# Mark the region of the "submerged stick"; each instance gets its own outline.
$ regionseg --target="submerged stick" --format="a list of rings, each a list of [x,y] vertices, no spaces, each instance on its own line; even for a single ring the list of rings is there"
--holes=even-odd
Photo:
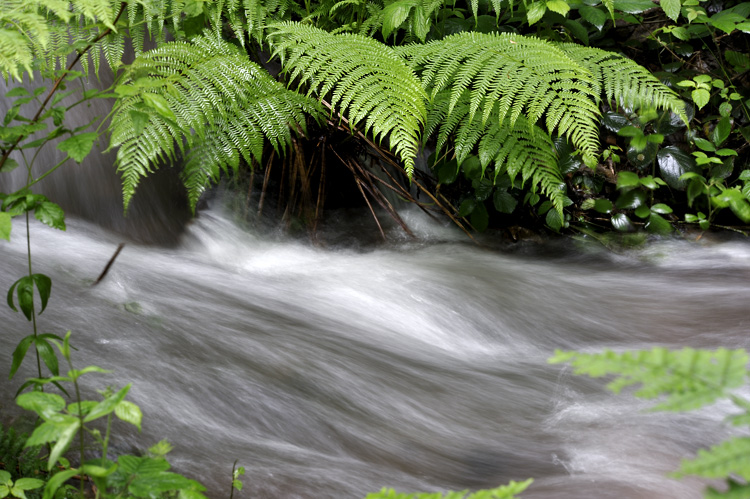
[[[114,262],[123,248],[126,243],[120,243],[117,248],[115,252],[108,262],[103,270],[99,276],[96,280],[92,285],[93,286],[97,285],[106,276]]]

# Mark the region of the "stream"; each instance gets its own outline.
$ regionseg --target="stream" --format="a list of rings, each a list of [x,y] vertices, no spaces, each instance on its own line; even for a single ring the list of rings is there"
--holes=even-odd
[[[402,213],[419,238],[407,240],[393,230],[391,243],[371,244],[349,236],[375,234],[371,220],[341,215],[326,227],[324,248],[281,235],[259,236],[240,227],[217,201],[191,222],[174,248],[128,243],[101,284],[91,286],[123,237],[71,215],[66,233],[31,223],[34,269],[53,278],[52,298],[39,320],[41,331],[59,334],[72,330],[76,366],[96,364],[115,372],[88,379],[87,396],[108,384],[134,383],[128,398],[141,406],[144,416],[142,434],[122,423],[112,444],[116,452],[142,452],[164,437],[175,446],[170,456],[175,469],[206,484],[211,498],[228,497],[234,460],[247,469],[240,499],[360,498],[385,486],[404,491],[486,488],[531,477],[536,479],[523,498],[699,498],[706,482],[668,477],[685,457],[732,434],[725,418],[732,408],[723,404],[688,414],[652,413],[647,402],[608,392],[603,381],[573,375],[569,367],[546,363],[555,350],[645,349],[656,345],[749,348],[750,242],[657,241],[642,249],[616,254],[572,242],[478,247],[453,228],[406,208]],[[18,217],[11,242],[0,242],[0,287],[3,291],[25,271],[25,229]],[[0,307],[2,346],[0,373],[9,372],[12,348],[30,329],[28,321],[5,306]],[[13,381],[0,383],[0,418],[16,417],[11,399],[22,379],[33,375],[31,357]]]

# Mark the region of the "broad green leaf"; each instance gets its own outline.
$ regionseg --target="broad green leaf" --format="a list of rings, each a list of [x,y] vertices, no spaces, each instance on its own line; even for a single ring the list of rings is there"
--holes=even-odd
[[[605,12],[599,8],[583,5],[578,10],[582,18],[594,26],[600,31],[601,31],[607,20],[607,16]]]
[[[620,11],[625,12],[631,14],[637,14],[656,7],[656,5],[650,0],[615,0],[614,5],[614,9]]]
[[[42,480],[33,478],[20,478],[14,482],[14,488],[21,490],[31,490],[36,489],[42,487],[46,483]]]
[[[668,17],[674,21],[679,17],[681,8],[681,4],[680,0],[661,0],[660,4],[663,10]]]
[[[64,141],[57,145],[57,149],[64,152],[67,152],[69,157],[79,163],[89,154],[93,146],[94,141],[98,138],[98,134],[95,132],[89,132],[72,136]]]
[[[77,469],[70,469],[68,470],[60,471],[56,473],[48,480],[44,490],[43,499],[52,499],[55,497],[57,490],[67,482],[67,481],[81,472]]]
[[[174,113],[170,108],[166,99],[160,95],[151,93],[142,93],[141,95],[145,104],[153,109],[164,118],[174,121],[178,121]]]
[[[618,209],[635,209],[644,204],[646,199],[646,195],[643,191],[638,189],[634,189],[626,192],[621,195],[616,201],[616,205]]]
[[[644,228],[649,232],[657,234],[667,234],[671,233],[673,229],[671,224],[661,216],[657,214],[652,212]]]
[[[725,117],[722,117],[712,131],[710,137],[714,144],[718,147],[722,145],[726,141],[729,136],[731,132],[731,122],[729,116]]]
[[[640,185],[640,181],[639,176],[635,173],[626,171],[622,171],[618,173],[618,177],[616,187],[617,189],[621,189],[627,187],[635,187]]]
[[[633,225],[629,218],[623,213],[619,213],[611,216],[611,222],[614,228],[619,231],[625,232],[633,230]]]
[[[700,88],[696,89],[691,92],[691,97],[693,101],[700,110],[709,102],[710,96],[710,91]]]
[[[139,136],[143,130],[150,119],[150,116],[146,113],[140,111],[134,110],[130,110],[129,115],[133,124],[134,133]]]
[[[618,135],[628,137],[643,137],[643,132],[641,129],[631,125],[629,125],[621,128],[617,131]]]
[[[476,230],[480,232],[484,232],[487,228],[489,223],[489,218],[487,210],[483,202],[478,202],[474,208],[471,213],[470,220],[472,225]]]
[[[594,204],[594,208],[597,212],[606,214],[611,212],[614,207],[611,201],[607,199],[597,199]]]
[[[29,276],[25,276],[14,283],[10,289],[8,298],[8,302],[12,309],[16,311],[17,310],[12,301],[12,292],[15,287],[18,304],[24,314],[30,322],[32,318],[33,308],[33,279]]]
[[[402,0],[391,3],[383,9],[382,14],[383,18],[382,33],[384,39],[387,39],[391,33],[399,28],[407,18],[411,9],[417,5],[417,2],[410,0]]]
[[[696,137],[694,140],[696,146],[703,151],[709,152],[713,152],[717,149],[712,142],[708,140],[701,138]]]
[[[0,212],[0,239],[4,239],[9,241],[12,228],[12,218],[10,214],[5,212]]]
[[[702,170],[696,164],[694,158],[675,146],[668,146],[663,148],[658,152],[657,157],[661,176],[672,189],[683,190],[686,188],[686,181],[679,178],[684,174],[690,172],[694,172],[698,173]]]
[[[497,211],[508,214],[512,213],[515,209],[517,205],[517,201],[508,191],[501,189],[497,189],[493,197],[493,203]]]
[[[23,408],[37,413],[41,418],[46,420],[58,414],[66,406],[65,401],[62,397],[56,394],[44,392],[33,391],[19,395],[16,399],[16,403]],[[27,445],[34,445],[34,442],[31,443],[27,442]],[[35,443],[47,443],[45,441]]]
[[[570,9],[570,7],[566,1],[562,0],[546,0],[546,6],[548,10],[555,12],[563,16],[566,16]]]
[[[459,206],[458,215],[460,217],[465,217],[471,214],[477,205],[477,201],[473,198],[469,198],[464,200]]]
[[[0,167],[0,173],[7,173],[12,171],[18,167],[19,165],[17,161],[11,158],[6,158],[5,162],[3,164],[1,169]]]
[[[115,414],[119,419],[134,425],[141,431],[142,412],[138,406],[130,401],[122,400],[115,408]]]
[[[65,214],[61,207],[55,203],[46,201],[37,206],[34,213],[36,219],[45,224],[53,228],[61,230],[66,230],[65,218]]]
[[[635,215],[642,219],[647,218],[649,217],[651,213],[651,209],[646,205],[641,205],[634,211]]]
[[[603,114],[601,122],[605,127],[614,132],[617,132],[623,128],[631,125],[631,121],[626,117],[620,114],[616,113],[610,111]]]
[[[532,25],[539,21],[544,15],[547,9],[545,3],[539,1],[535,1],[528,7],[527,14],[527,18],[529,25]]]
[[[664,214],[668,214],[673,212],[672,208],[665,204],[661,203],[657,203],[652,206],[651,209],[654,213]]]

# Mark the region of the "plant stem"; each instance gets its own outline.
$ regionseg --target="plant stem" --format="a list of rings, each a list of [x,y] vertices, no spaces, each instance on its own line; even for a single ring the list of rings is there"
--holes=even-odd
[[[33,331],[33,335],[35,339],[35,350],[38,373],[38,377],[42,378],[41,362],[40,358],[39,351],[36,345],[37,329],[35,306],[33,299],[32,298],[31,309]],[[30,226],[29,213],[27,210],[25,214],[27,249],[28,271],[29,278],[33,275],[32,266],[31,246],[30,241]]]
[[[80,392],[79,385],[77,381],[78,375],[71,376],[75,389],[78,408],[78,415],[80,422],[79,434],[80,460],[79,466],[82,468],[84,464],[84,417]],[[84,497],[84,489],[85,477],[83,472],[81,469],[80,478],[80,491],[81,497]],[[72,363],[68,357],[68,363],[72,372],[74,369]]]

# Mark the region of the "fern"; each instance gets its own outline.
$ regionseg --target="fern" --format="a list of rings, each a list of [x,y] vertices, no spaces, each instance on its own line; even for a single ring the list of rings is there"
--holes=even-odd
[[[481,110],[482,121],[486,122],[497,107],[497,118],[501,122],[508,118],[511,125],[524,113],[530,123],[535,123],[544,116],[547,131],[569,137],[589,164],[594,164],[598,149],[598,135],[599,97],[593,74],[590,70],[553,44],[539,39],[507,34],[462,33],[423,45],[410,45],[397,49],[416,68],[422,68],[423,83],[433,96],[445,89],[451,89],[450,113],[466,90],[470,91],[471,117]]]
[[[647,70],[629,59],[619,54],[589,47],[585,47],[570,43],[559,44],[562,50],[583,64],[594,74],[598,86],[603,89],[605,96],[612,104],[635,109],[642,107],[668,109],[678,115],[687,123],[684,103],[675,92],[663,84]]]
[[[630,385],[641,385],[640,389],[635,392],[636,396],[649,399],[665,396],[665,400],[656,406],[654,410],[683,411],[695,409],[714,403],[717,399],[728,396],[731,390],[742,386],[746,379],[748,356],[744,350],[733,350],[719,349],[715,351],[699,350],[688,348],[677,351],[671,351],[665,348],[655,348],[650,351],[616,353],[609,350],[598,354],[589,354],[557,351],[554,357],[550,359],[550,363],[570,362],[576,374],[586,374],[595,378],[612,374],[618,377],[608,385],[615,393]]]
[[[219,171],[238,167],[240,157],[249,163],[262,157],[264,139],[281,152],[291,140],[290,127],[304,131],[306,115],[320,116],[320,107],[315,101],[287,90],[233,45],[210,36],[203,36],[188,42],[170,42],[140,56],[130,67],[117,91],[122,96],[116,104],[111,126],[111,147],[118,147],[117,168],[123,179],[124,206],[127,207],[141,178],[151,172],[156,163],[175,161],[179,153],[188,154],[183,176],[193,208],[209,180],[217,178]]]
[[[425,136],[437,132],[437,150],[443,150],[452,136],[454,141],[457,160],[460,165],[476,147],[483,171],[490,165],[494,166],[494,177],[506,172],[512,180],[520,173],[524,182],[531,180],[532,186],[541,186],[542,192],[549,197],[561,218],[565,200],[564,189],[559,188],[565,184],[558,167],[554,146],[548,134],[521,116],[512,124],[507,116],[501,123],[497,116],[497,109],[493,110],[487,122],[483,122],[480,116],[471,114],[468,91],[466,90],[450,112],[450,91],[446,90],[438,94],[433,100],[428,112],[428,118]]]
[[[379,492],[368,494],[365,499],[513,499],[519,494],[526,490],[532,483],[534,479],[530,479],[520,482],[511,481],[509,484],[492,489],[479,490],[470,494],[468,490],[460,491],[453,491],[445,493],[436,492],[432,493],[399,493],[392,489],[384,488]]]
[[[372,131],[376,139],[389,138],[391,147],[404,163],[407,174],[411,177],[419,144],[419,135],[426,118],[425,100],[426,96],[422,86],[412,71],[390,48],[374,40],[355,34],[331,34],[316,28],[295,23],[283,23],[275,26],[273,37],[274,54],[281,57],[285,70],[289,73],[292,81],[298,80],[298,86],[309,85],[308,96],[316,92],[322,98],[330,95],[331,105],[347,117],[354,127],[363,121],[365,132]]]

